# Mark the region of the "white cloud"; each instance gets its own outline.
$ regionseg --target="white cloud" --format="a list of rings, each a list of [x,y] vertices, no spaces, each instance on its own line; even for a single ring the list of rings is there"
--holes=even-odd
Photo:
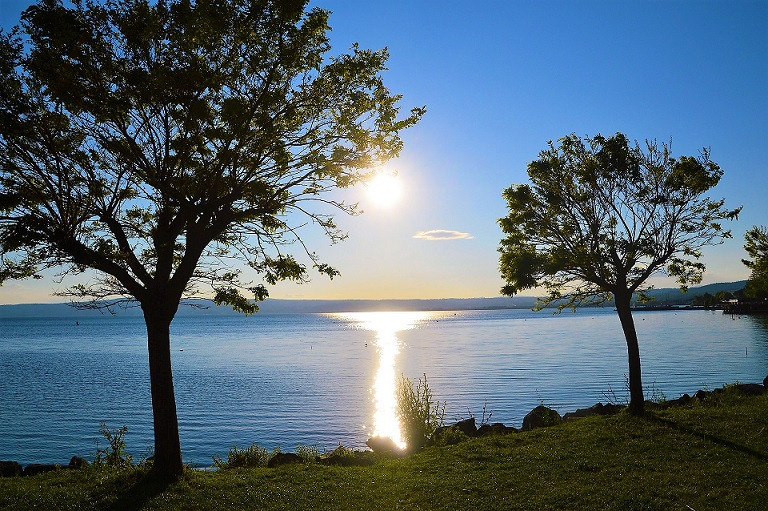
[[[413,238],[434,241],[441,241],[463,239],[471,239],[475,238],[471,234],[463,232],[451,230],[432,230],[428,231],[420,231],[413,235]]]

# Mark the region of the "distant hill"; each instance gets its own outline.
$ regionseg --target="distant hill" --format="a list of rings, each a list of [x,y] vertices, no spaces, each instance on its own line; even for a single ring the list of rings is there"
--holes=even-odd
[[[734,292],[743,289],[746,283],[746,279],[740,281],[725,283],[716,283],[690,288],[687,293],[683,293],[679,288],[664,288],[651,290],[648,294],[655,299],[655,304],[662,305],[685,305],[690,304],[695,297],[704,295],[706,293],[713,295],[721,291]]]
[[[402,311],[406,310],[427,311],[513,309],[518,308],[529,309],[534,306],[536,298],[528,296],[509,297],[381,300],[296,300],[268,299],[260,304],[260,314],[381,311]],[[79,310],[67,304],[36,304],[0,305],[0,318],[47,317],[86,317],[109,313],[92,310]],[[689,304],[694,297],[709,293],[713,295],[721,290],[733,292],[743,288],[746,281],[711,284],[690,289],[686,294],[675,288],[665,288],[652,290],[649,294],[655,298],[655,304],[666,305]],[[193,300],[194,307],[186,306],[180,307],[178,316],[213,315],[217,316],[238,314],[226,306],[218,307],[209,300]],[[117,307],[116,314],[123,316],[141,316],[141,310],[137,307],[123,309]]]
[[[532,308],[536,299],[532,297],[508,297],[455,299],[391,300],[291,300],[269,299],[259,304],[260,314],[381,311],[415,310],[424,311],[505,309],[514,308]],[[0,305],[0,318],[47,317],[86,317],[109,313],[92,310],[79,310],[67,304],[36,304]],[[238,315],[227,306],[218,307],[211,300],[195,300],[190,302],[195,307],[181,306],[178,313],[179,316],[222,315]],[[142,316],[141,310],[136,307],[123,309],[115,308],[116,314],[123,316]]]

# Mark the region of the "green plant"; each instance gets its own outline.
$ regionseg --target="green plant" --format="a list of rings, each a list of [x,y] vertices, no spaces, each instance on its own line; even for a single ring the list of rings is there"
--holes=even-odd
[[[426,374],[423,374],[416,385],[406,377],[401,376],[397,386],[397,396],[398,414],[400,421],[402,434],[409,450],[413,451],[422,448],[434,433],[436,429],[444,424],[445,404],[438,401],[433,401],[432,392],[428,384]]]
[[[296,455],[300,456],[305,463],[314,463],[319,455],[319,451],[317,446],[312,446],[298,445],[296,449]]]
[[[260,447],[253,442],[249,447],[242,449],[238,449],[236,445],[231,448],[227,454],[227,458],[225,461],[218,455],[213,456],[213,462],[218,469],[228,469],[242,467],[266,467],[271,456],[268,450]],[[272,454],[279,452],[279,447]]]
[[[663,404],[667,401],[667,397],[661,388],[657,388],[655,380],[653,381],[650,391],[650,396],[646,397],[646,400],[659,404]]]
[[[103,449],[98,447],[97,441],[97,451],[94,464],[121,467],[125,467],[130,466],[133,459],[131,455],[127,453],[124,437],[128,430],[127,426],[125,425],[118,429],[114,430],[109,430],[105,422],[100,422],[100,433],[107,441],[107,446]]]

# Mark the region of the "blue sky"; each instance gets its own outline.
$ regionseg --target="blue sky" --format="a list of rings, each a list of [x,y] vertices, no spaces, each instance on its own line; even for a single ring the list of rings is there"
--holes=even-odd
[[[495,221],[506,213],[500,192],[511,184],[526,182],[526,166],[549,141],[571,133],[582,135],[625,133],[632,139],[670,141],[675,154],[696,154],[703,147],[711,147],[711,156],[726,172],[711,196],[726,199],[728,206],[745,206],[740,219],[732,224],[734,239],[705,251],[705,283],[743,279],[749,274],[741,263],[744,232],[755,224],[768,224],[766,157],[768,150],[768,1],[496,1],[312,0],[311,5],[329,9],[333,52],[343,51],[356,42],[367,48],[388,47],[391,55],[386,80],[391,90],[403,94],[403,108],[426,105],[428,111],[421,123],[404,134],[405,148],[400,159],[388,166],[399,171],[404,195],[395,209],[370,208],[361,189],[345,190],[344,198],[360,202],[366,214],[338,221],[350,234],[349,240],[333,247],[310,229],[305,234],[310,245],[325,260],[340,269],[343,275],[331,281],[319,276],[305,285],[279,284],[271,293],[277,298],[414,298],[496,296],[502,283],[498,273],[496,248],[502,235]],[[51,282],[7,284],[0,289],[0,303],[58,300],[48,296]],[[28,0],[0,0],[0,24],[11,27]],[[461,239],[433,241],[413,237],[418,231],[448,230],[467,234]]]

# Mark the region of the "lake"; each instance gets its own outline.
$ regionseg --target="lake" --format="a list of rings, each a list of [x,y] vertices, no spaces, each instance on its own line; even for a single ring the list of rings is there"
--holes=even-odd
[[[600,402],[626,400],[626,346],[616,313],[608,309],[583,309],[576,313],[524,310],[323,314],[258,314],[254,316],[179,316],[172,325],[172,357],[184,463],[209,467],[212,454],[224,455],[233,444],[292,450],[299,444],[330,450],[340,444],[361,449],[373,433],[398,435],[394,412],[393,383],[402,374],[413,380],[426,373],[434,398],[446,403],[446,422],[492,411],[492,421],[520,427],[523,416],[541,402],[563,413]],[[141,318],[117,315],[75,319],[0,319],[0,459],[29,463],[66,463],[73,454],[93,459],[97,446],[106,446],[98,431],[103,420],[112,430],[127,424],[126,447],[138,460],[152,444],[152,422],[145,332]],[[700,389],[711,389],[733,382],[761,382],[768,372],[768,317],[731,316],[709,311],[655,311],[635,313],[647,396],[672,398]]]

